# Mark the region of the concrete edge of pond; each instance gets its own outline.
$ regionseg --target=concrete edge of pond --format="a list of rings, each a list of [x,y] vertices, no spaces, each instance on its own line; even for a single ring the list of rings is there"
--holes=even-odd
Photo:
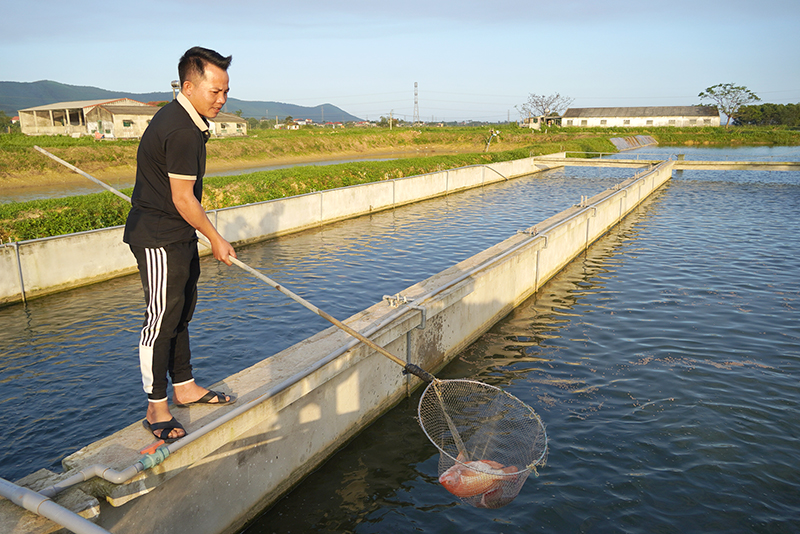
[[[54,500],[115,533],[137,534],[181,531],[214,534],[236,532],[265,508],[277,500],[358,433],[421,384],[417,379],[402,374],[399,366],[331,327],[216,384],[239,395],[238,405],[249,408],[123,484],[117,485],[95,478],[57,496]],[[344,321],[393,353],[434,373],[615,225],[671,177],[674,162],[667,161],[589,199],[401,292],[411,303],[393,307],[387,302],[378,303]],[[73,475],[77,470],[98,464],[121,470],[142,458],[139,452],[153,442],[138,422],[63,459],[65,473],[57,474],[42,470],[19,482],[37,490]],[[0,522],[15,534],[55,532],[61,527],[5,501],[0,501]],[[191,434],[236,409],[236,405],[220,407],[197,406],[181,412],[181,420]]]

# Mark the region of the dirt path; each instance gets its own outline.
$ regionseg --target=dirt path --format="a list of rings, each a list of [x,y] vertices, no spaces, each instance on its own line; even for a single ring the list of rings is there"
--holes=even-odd
[[[456,150],[451,147],[431,148],[413,151],[394,151],[383,147],[377,149],[319,154],[314,156],[296,156],[238,159],[209,159],[206,170],[207,174],[237,171],[244,173],[268,166],[298,165],[318,162],[380,158],[397,158],[455,154],[466,152],[470,150]],[[66,186],[86,183],[87,179],[61,166],[41,172],[15,173],[0,177],[0,194],[24,190],[31,188],[35,189],[50,186]],[[136,170],[134,164],[93,169],[81,169],[98,179],[109,182],[133,182]]]

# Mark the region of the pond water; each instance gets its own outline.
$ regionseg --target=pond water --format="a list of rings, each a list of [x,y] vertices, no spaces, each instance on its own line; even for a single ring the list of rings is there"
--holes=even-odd
[[[798,459],[800,384],[800,279],[796,260],[800,247],[800,173],[748,171],[679,171],[654,197],[476,342],[438,375],[442,378],[469,377],[503,387],[535,408],[549,428],[549,463],[526,482],[516,500],[504,508],[483,511],[460,504],[436,482],[438,455],[415,422],[417,393],[376,422],[246,529],[246,534],[298,532],[662,532],[796,532],[800,527],[800,469]],[[136,366],[136,339],[141,320],[141,289],[135,276],[0,309],[0,420],[8,437],[0,447],[0,476],[13,480],[42,466],[57,470],[61,457],[142,417],[145,403]],[[239,257],[341,319],[443,269],[631,175],[635,171],[570,167],[242,248]],[[202,382],[217,381],[326,327],[327,323],[248,275],[205,258],[199,309],[192,324],[195,367]],[[689,159],[751,159],[765,148],[720,151],[680,150]],[[767,149],[787,160],[800,160],[799,149]]]
[[[800,173],[688,171],[677,174],[653,199],[478,340],[438,375],[442,378],[468,377],[501,386],[535,408],[547,423],[551,452],[539,478],[530,477],[514,502],[498,510],[475,509],[461,504],[436,483],[438,454],[414,421],[419,392],[384,416],[244,531],[248,534],[291,532],[565,532],[767,532],[800,532],[800,470],[798,459],[800,392],[800,270],[796,259],[800,250]],[[717,159],[719,152],[691,151],[704,159]],[[799,153],[785,151],[797,162]]]
[[[143,417],[146,404],[138,370],[137,342],[144,310],[139,275],[134,275],[0,309],[0,425],[12,437],[0,443],[0,477],[14,480],[42,467],[58,470],[62,457]],[[582,195],[599,192],[633,174],[629,169],[600,174],[594,169],[574,169],[525,178],[364,217],[238,249],[239,258],[341,320],[444,269],[578,202]],[[328,327],[329,323],[242,270],[203,257],[198,307],[191,325],[194,369],[199,382],[207,384],[219,381]]]

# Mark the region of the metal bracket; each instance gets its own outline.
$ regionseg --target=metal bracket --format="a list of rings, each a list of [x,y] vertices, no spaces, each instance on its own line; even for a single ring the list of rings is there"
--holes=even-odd
[[[383,300],[387,301],[391,308],[396,308],[402,305],[406,305],[410,308],[420,311],[421,315],[421,323],[414,328],[421,329],[421,330],[425,328],[427,317],[427,310],[425,307],[418,305],[412,305],[413,299],[409,299],[403,295],[399,294],[393,295],[395,296],[384,295]]]
[[[395,308],[399,307],[400,304],[408,304],[409,300],[404,296],[399,293],[393,296],[384,295],[382,300],[386,300],[390,306],[390,307]]]
[[[409,305],[410,308],[418,310],[421,312],[421,323],[414,328],[418,328],[416,329],[424,330],[426,325],[427,315],[427,311],[425,307],[417,305]]]
[[[538,236],[544,238],[545,243],[543,248],[547,248],[549,239],[547,234],[540,234],[536,226],[523,230],[518,230],[517,233],[527,235],[531,237],[536,237]]]

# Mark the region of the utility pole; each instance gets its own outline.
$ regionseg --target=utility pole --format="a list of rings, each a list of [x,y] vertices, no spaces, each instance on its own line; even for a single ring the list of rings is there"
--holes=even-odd
[[[417,125],[420,121],[419,113],[418,98],[418,84],[416,81],[414,84],[414,98],[413,125]]]

